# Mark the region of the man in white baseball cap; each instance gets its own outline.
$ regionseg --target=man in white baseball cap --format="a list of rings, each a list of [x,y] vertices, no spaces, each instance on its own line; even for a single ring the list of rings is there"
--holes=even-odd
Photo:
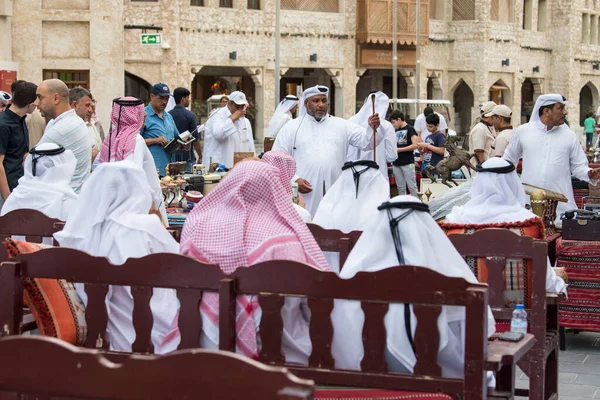
[[[234,91],[229,96],[229,100],[227,106],[220,109],[208,120],[205,132],[205,136],[203,154],[203,164],[206,165],[217,162],[222,163],[230,169],[233,165],[235,152],[255,152],[252,130],[249,120],[245,117],[249,104],[244,93],[240,91]]]
[[[469,134],[469,151],[476,155],[471,160],[472,165],[479,165],[486,161],[492,154],[492,149],[496,136],[496,132],[492,124],[492,111],[497,104],[491,100],[480,105],[480,121],[474,126]]]
[[[514,130],[511,124],[512,110],[508,106],[501,104],[493,108],[492,123],[497,133],[496,139],[494,145],[493,156],[502,157],[511,139],[514,134]]]

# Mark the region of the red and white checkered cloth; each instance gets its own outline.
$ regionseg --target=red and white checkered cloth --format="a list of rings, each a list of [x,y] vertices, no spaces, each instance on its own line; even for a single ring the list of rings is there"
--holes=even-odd
[[[100,163],[111,161],[112,162],[124,160],[135,151],[136,138],[144,122],[144,108],[143,104],[132,106],[123,106],[114,102],[111,113],[111,130],[104,140],[99,159]],[[122,97],[118,100],[132,101],[137,99],[133,97]],[[110,145],[110,154],[109,151],[109,143]]]
[[[194,208],[188,217],[183,228],[181,239],[181,254],[190,256],[204,262],[218,264],[225,273],[232,273],[239,267],[244,267],[274,259],[293,260],[306,263],[322,270],[330,269],[318,245],[307,227],[293,207],[290,196],[282,186],[280,172],[274,167],[263,162],[253,161],[244,161],[233,168],[227,177]],[[239,295],[237,299],[237,316],[236,323],[238,352],[253,358],[258,359],[256,333],[255,314],[259,306],[256,296]],[[200,308],[214,326],[218,327],[218,293],[205,293]]]

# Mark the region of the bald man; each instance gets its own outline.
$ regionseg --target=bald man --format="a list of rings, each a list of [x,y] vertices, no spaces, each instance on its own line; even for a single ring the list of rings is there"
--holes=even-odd
[[[49,121],[39,143],[55,143],[73,152],[77,160],[76,169],[70,184],[74,191],[78,193],[81,187],[90,174],[91,164],[92,146],[85,123],[69,105],[69,90],[65,83],[57,79],[44,80],[38,87],[36,94],[37,98],[35,104]]]

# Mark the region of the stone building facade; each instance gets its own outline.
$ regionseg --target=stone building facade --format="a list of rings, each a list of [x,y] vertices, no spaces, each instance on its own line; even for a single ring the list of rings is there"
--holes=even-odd
[[[124,94],[147,98],[150,85],[159,82],[191,88],[201,116],[207,112],[203,107],[210,94],[242,88],[255,105],[252,117],[256,140],[261,140],[278,98],[318,83],[332,87],[331,110],[336,116],[350,117],[370,90],[382,90],[392,95],[391,44],[392,0],[281,0],[281,91],[275,95],[275,0],[0,0],[0,29],[5,32],[0,50],[0,86],[5,87],[11,77],[2,71],[16,71],[18,78],[38,82],[49,77],[59,77],[70,84],[88,86],[98,101],[98,113],[106,126],[112,99]],[[477,106],[490,98],[513,107],[514,126],[524,122],[536,97],[543,92],[561,92],[570,102],[570,122],[573,127],[580,126],[580,115],[600,104],[600,69],[600,0],[421,0],[420,97],[450,99],[450,126],[460,133],[466,132],[477,114]],[[399,97],[416,97],[415,17],[416,0],[398,0],[398,32]],[[161,45],[143,45],[141,35],[161,33]]]

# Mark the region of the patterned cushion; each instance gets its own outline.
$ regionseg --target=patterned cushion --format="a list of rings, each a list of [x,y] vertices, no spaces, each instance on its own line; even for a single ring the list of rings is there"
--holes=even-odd
[[[75,345],[83,345],[86,337],[87,329],[85,318],[85,308],[72,284],[64,280],[37,278],[23,278],[23,301],[30,309],[41,335],[59,338]],[[15,240],[8,238],[4,243],[7,249],[9,257],[16,257],[22,254],[35,252],[52,246]]]
[[[505,282],[504,298],[505,306],[509,308],[513,308],[518,304],[524,304],[527,308],[529,302],[525,295],[531,282],[531,278],[527,273],[530,261],[519,259],[507,259],[503,275]],[[498,224],[475,224],[471,225],[459,224],[451,224],[442,221],[438,223],[447,235],[456,234],[471,234],[477,231],[488,228],[501,228],[510,230],[520,236],[529,236],[538,239],[543,238],[544,227],[542,221],[537,217],[528,220],[514,223]],[[482,274],[480,269],[485,267],[485,258],[465,257],[466,262],[474,273],[480,280],[485,281],[482,276],[487,277],[487,274]]]
[[[342,400],[346,399],[351,400],[405,400],[412,399],[410,400],[424,399],[455,400],[452,396],[442,393],[416,392],[390,390],[368,389],[358,389],[345,388],[341,389],[316,389],[314,398],[319,399]]]

